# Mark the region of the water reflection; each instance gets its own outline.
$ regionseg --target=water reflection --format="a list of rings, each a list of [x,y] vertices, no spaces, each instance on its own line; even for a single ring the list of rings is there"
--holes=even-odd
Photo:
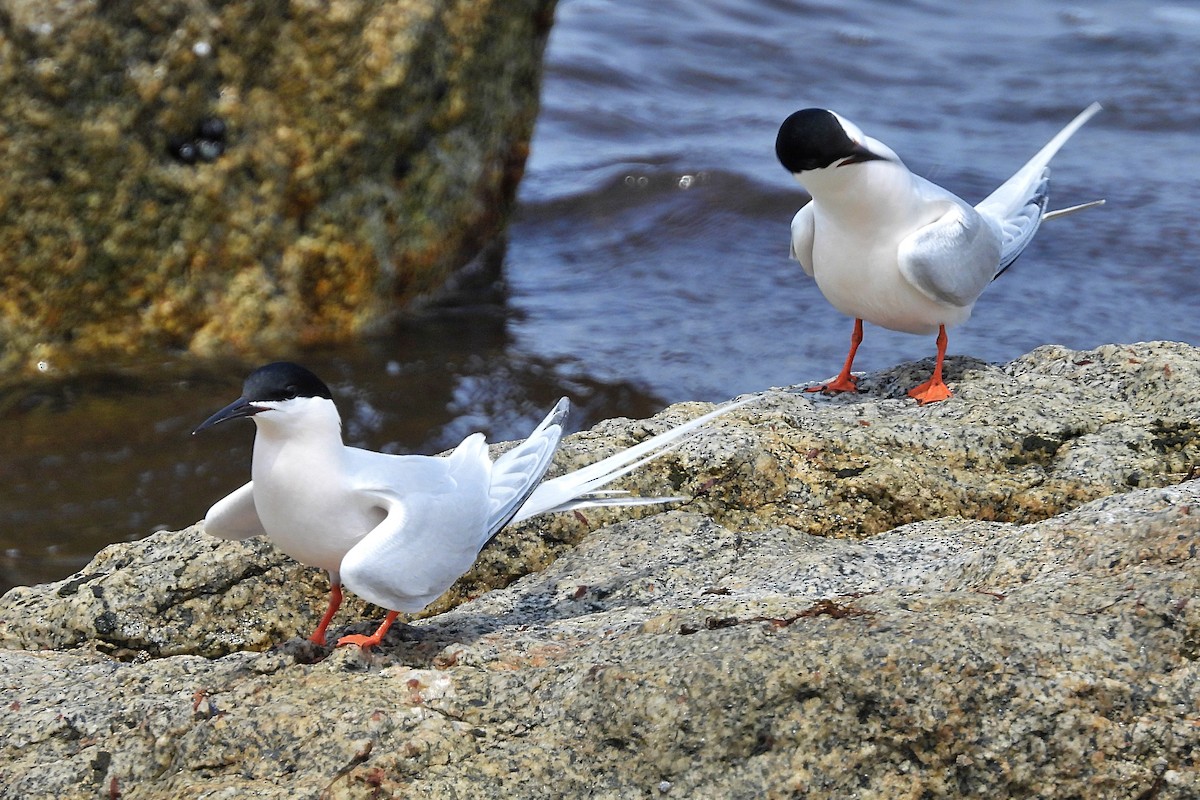
[[[0,589],[58,579],[81,567],[105,544],[138,539],[157,529],[185,527],[200,518],[211,503],[248,479],[253,428],[250,423],[229,424],[197,438],[189,434],[197,424],[238,395],[242,379],[254,364],[207,364],[182,361],[126,367],[120,371],[8,388],[0,394]],[[556,399],[566,393],[574,401],[569,426],[574,431],[609,415],[646,416],[660,409],[663,402],[633,384],[602,382],[588,377],[577,363],[539,359],[516,350],[507,331],[510,312],[503,304],[439,310],[401,325],[385,337],[347,347],[303,354],[296,357],[323,377],[336,394],[348,443],[394,453],[442,451],[478,429],[497,441],[525,436]]]

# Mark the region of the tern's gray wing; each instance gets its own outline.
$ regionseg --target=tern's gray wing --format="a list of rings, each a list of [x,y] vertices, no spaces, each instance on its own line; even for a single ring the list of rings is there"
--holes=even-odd
[[[1040,181],[1028,198],[1026,204],[1005,218],[1000,223],[1002,240],[1000,262],[995,276],[1004,272],[1020,255],[1033,238],[1040,226],[1048,201],[1049,169],[1043,171]]]
[[[814,273],[813,246],[815,226],[813,203],[809,202],[796,213],[791,224],[791,246],[790,257],[799,262],[806,275],[812,277]]]
[[[563,432],[563,425],[569,410],[568,398],[563,397],[529,437],[498,457],[492,466],[488,492],[489,503],[487,541],[495,537],[520,509],[541,481],[550,466]]]
[[[249,482],[213,505],[205,516],[204,523],[206,533],[226,540],[240,540],[260,535],[266,535],[255,507],[253,496],[253,482]]]
[[[957,307],[971,306],[997,273],[1001,253],[1000,236],[995,223],[983,217],[965,203],[947,201],[945,213],[933,222],[918,229],[900,241],[897,251],[898,267],[905,279],[916,289],[934,301]]]

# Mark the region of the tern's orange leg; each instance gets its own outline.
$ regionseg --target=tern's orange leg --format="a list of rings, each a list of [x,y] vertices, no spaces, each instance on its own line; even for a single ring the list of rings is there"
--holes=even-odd
[[[829,383],[813,387],[809,387],[804,390],[810,392],[820,391],[828,393],[857,392],[856,384],[857,378],[851,374],[852,366],[857,350],[863,339],[863,319],[856,319],[851,340],[851,346],[846,361],[839,375]]]
[[[398,616],[398,612],[389,611],[385,619],[373,634],[369,636],[361,635],[349,635],[340,638],[337,643],[338,647],[354,644],[365,650],[380,644],[390,627]]]
[[[322,646],[326,645],[326,630],[333,617],[342,604],[343,597],[340,585],[335,583],[331,585],[329,603],[317,627],[309,639],[315,644]]]
[[[920,405],[942,401],[952,397],[952,393],[944,382],[942,377],[943,365],[948,341],[944,325],[940,325],[937,340],[937,353],[934,370],[929,380],[910,390],[907,394],[918,401]]]

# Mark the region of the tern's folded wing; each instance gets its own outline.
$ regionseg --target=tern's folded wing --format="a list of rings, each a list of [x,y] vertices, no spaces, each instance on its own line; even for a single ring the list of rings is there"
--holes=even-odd
[[[902,240],[896,250],[900,272],[912,286],[934,301],[957,307],[971,306],[996,274],[1001,255],[1000,234],[993,223],[965,204],[948,203],[946,212],[935,221],[920,228]]]
[[[362,598],[392,611],[417,612],[448,589],[454,581],[470,568],[487,538],[489,462],[483,436],[475,433],[446,458],[373,456],[373,488],[363,485],[354,490],[355,501],[382,511],[383,519],[345,554],[339,570],[342,583]]]
[[[471,513],[484,507],[484,498],[475,498],[474,503],[445,496],[433,503],[429,498],[412,498],[408,501],[389,500],[384,507],[386,517],[343,557],[339,572],[342,583],[359,596],[386,609],[409,613],[418,612],[443,593],[472,566],[478,554],[479,529],[484,525],[483,514]]]
[[[266,534],[256,511],[253,498],[253,482],[249,482],[213,505],[205,516],[204,527],[206,533],[226,540],[240,540]]]
[[[790,257],[800,263],[805,273],[811,277],[814,273],[813,247],[815,224],[813,204],[810,202],[800,209],[795,215],[791,224],[791,244]]]

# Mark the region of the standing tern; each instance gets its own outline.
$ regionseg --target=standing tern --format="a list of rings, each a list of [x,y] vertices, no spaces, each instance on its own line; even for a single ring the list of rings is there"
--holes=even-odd
[[[936,361],[931,379],[907,392],[922,405],[953,396],[941,377],[947,342],[946,328],[966,321],[984,288],[1015,261],[1036,233],[1042,220],[1102,204],[1102,200],[1047,213],[1049,161],[1070,137],[1102,107],[1095,102],[1076,117],[1017,172],[974,208],[944,188],[910,172],[894,151],[831,110],[811,108],[795,112],[783,122],[776,140],[776,157],[813,198],[795,216],[791,225],[791,257],[798,261],[833,306],[855,320],[849,355],[839,375],[833,381],[806,391],[856,392],[856,378],[851,373],[854,357],[863,337],[863,320],[894,330],[917,334],[938,332]]]
[[[543,482],[562,435],[569,404],[564,397],[524,441],[491,461],[483,433],[470,434],[449,456],[392,455],[344,446],[341,435],[341,420],[328,387],[312,372],[294,363],[278,362],[259,367],[245,380],[242,396],[201,423],[195,434],[228,419],[251,416],[256,426],[250,481],[212,506],[204,520],[206,532],[231,541],[264,534],[291,558],[328,571],[331,587],[329,604],[310,640],[324,646],[328,624],[342,603],[342,585],[389,612],[372,636],[344,636],[337,645],[377,646],[400,612],[418,612],[438,597],[472,566],[482,548],[508,524],[540,514],[594,506],[639,505],[681,501],[683,497],[635,497],[602,488],[639,466],[671,450],[702,425],[750,400],[728,404],[580,470]]]

